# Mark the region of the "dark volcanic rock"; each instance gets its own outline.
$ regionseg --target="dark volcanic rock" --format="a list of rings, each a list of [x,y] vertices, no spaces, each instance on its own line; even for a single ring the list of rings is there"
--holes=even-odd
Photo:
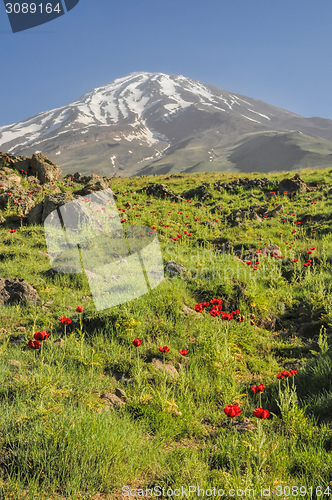
[[[278,188],[279,193],[282,194],[285,192],[291,193],[298,192],[305,192],[309,190],[308,186],[307,186],[297,173],[292,179],[284,179],[279,183]]]
[[[0,278],[0,303],[3,304],[7,303],[10,304],[14,302],[19,302],[23,300],[40,302],[40,298],[37,292],[26,280],[17,278]]]
[[[211,192],[207,189],[212,185],[209,183],[203,183],[202,185],[196,188],[191,189],[187,191],[184,191],[181,195],[182,198],[186,199],[190,199],[197,198],[201,201],[204,201],[205,199],[212,198],[213,196]]]

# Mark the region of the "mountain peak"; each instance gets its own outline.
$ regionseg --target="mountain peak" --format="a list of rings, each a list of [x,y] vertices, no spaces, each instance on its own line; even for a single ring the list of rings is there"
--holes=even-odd
[[[224,90],[181,75],[170,75],[140,71],[131,73],[92,90],[68,105],[40,113],[18,123],[0,127],[0,148],[10,153],[28,156],[41,151],[65,171],[78,164],[83,172],[89,173],[88,166],[92,163],[101,164],[104,172],[113,174],[114,170],[125,170],[128,176],[149,166],[164,165],[165,173],[181,167],[175,163],[180,162],[183,168],[234,168],[234,163],[243,165],[242,159],[234,153],[234,149],[248,140],[254,140],[255,147],[262,147],[261,151],[272,151],[269,145],[276,142],[275,136],[286,131],[298,130],[305,134],[332,141],[332,120],[308,119],[260,101]],[[250,151],[244,145],[240,151]],[[293,133],[291,140],[298,141]],[[294,143],[295,152],[300,147]]]

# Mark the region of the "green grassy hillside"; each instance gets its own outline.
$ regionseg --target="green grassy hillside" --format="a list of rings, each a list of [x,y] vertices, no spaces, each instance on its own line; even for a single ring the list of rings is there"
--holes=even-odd
[[[112,187],[122,212],[124,229],[134,224],[157,228],[164,264],[172,260],[186,268],[184,272],[174,277],[166,273],[159,287],[128,303],[98,312],[94,306],[85,274],[60,274],[50,269],[43,226],[11,222],[18,209],[9,207],[1,212],[5,220],[0,229],[0,278],[23,278],[38,291],[41,301],[38,305],[19,302],[0,307],[0,431],[0,499],[121,499],[130,487],[138,497],[141,490],[157,488],[174,491],[191,487],[225,492],[252,489],[258,499],[262,488],[273,490],[276,498],[311,498],[332,489],[332,428],[331,424],[332,406],[332,203],[331,199],[332,175],[328,170],[301,170],[301,178],[316,191],[278,195],[277,184],[291,173],[268,174],[270,187],[247,189],[244,185],[218,191],[213,183],[234,181],[244,174],[201,173],[171,177],[159,176],[112,179]],[[212,197],[197,206],[198,199],[174,202],[136,192],[150,183],[162,183],[177,194],[208,181]],[[251,221],[249,213],[269,211],[282,204],[283,213]],[[40,331],[51,333],[38,349],[30,348],[28,342]],[[237,404],[242,413],[234,417],[226,416],[225,407]],[[257,418],[253,411],[260,407],[269,411],[268,418]],[[280,248],[267,256],[264,247],[274,244]],[[76,190],[80,185],[68,187],[58,182],[60,190]],[[111,395],[118,389],[119,399],[113,406]],[[251,387],[264,384],[263,392],[255,393]],[[223,314],[212,306],[220,298]],[[67,326],[58,319],[65,316],[72,321]],[[262,174],[249,174],[248,179],[261,178]],[[136,348],[134,338],[143,340]],[[166,345],[170,351],[159,352]],[[276,375],[286,371],[282,379]],[[191,491],[191,499],[199,495]]]

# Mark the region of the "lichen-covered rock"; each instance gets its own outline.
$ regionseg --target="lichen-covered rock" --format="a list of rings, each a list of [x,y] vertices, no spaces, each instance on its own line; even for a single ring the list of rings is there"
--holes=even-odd
[[[42,184],[47,182],[51,182],[62,178],[62,172],[60,168],[46,156],[41,153],[34,153],[30,161],[30,167],[28,173],[35,175],[39,179]]]

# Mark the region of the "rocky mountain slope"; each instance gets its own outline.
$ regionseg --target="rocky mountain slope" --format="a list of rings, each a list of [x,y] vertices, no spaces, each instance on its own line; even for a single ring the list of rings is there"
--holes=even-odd
[[[62,168],[64,173],[79,171],[83,173],[99,172],[105,175],[136,175],[167,174],[174,172],[221,171],[229,170],[248,171],[268,171],[299,169],[306,167],[324,167],[332,164],[332,120],[317,118],[307,118],[269,104],[240,95],[179,75],[167,75],[160,73],[135,72],[94,89],[68,105],[40,113],[20,122],[0,127],[0,149],[12,154],[29,156],[41,152]]]

